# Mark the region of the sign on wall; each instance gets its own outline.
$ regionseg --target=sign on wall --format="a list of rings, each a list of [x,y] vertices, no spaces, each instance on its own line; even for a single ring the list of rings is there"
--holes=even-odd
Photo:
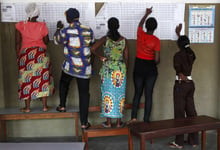
[[[214,35],[215,17],[215,6],[213,5],[190,5],[189,8],[189,36],[191,43],[214,43]]]

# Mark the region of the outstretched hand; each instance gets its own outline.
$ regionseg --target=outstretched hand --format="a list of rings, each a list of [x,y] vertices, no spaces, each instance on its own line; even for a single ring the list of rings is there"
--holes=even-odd
[[[58,21],[57,24],[57,29],[62,29],[64,26],[62,22],[63,21]]]
[[[153,7],[149,8],[146,8],[146,14],[148,15],[152,13],[152,9]]]
[[[177,26],[176,27],[175,31],[178,36],[180,36],[180,33],[182,29],[182,24],[181,23]]]

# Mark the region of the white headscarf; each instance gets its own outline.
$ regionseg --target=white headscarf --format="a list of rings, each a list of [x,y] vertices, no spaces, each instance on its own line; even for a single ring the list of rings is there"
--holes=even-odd
[[[27,20],[29,17],[31,19],[32,18],[40,15],[40,10],[36,3],[30,3],[26,6],[25,11],[27,16]]]

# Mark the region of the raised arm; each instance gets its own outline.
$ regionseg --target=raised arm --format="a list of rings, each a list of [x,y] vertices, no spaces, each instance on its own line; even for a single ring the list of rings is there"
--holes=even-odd
[[[143,27],[143,25],[147,17],[152,13],[152,9],[153,7],[149,8],[147,8],[145,14],[140,21],[138,27]]]
[[[182,29],[182,24],[180,24],[177,26],[176,27],[175,31],[178,37],[180,37],[180,33]]]
[[[186,82],[189,82],[187,78],[188,77],[184,75],[181,71],[181,64],[179,62],[181,59],[176,56],[174,56],[174,69],[176,70],[178,77],[179,82],[180,84],[182,79],[183,80]],[[177,26],[176,27],[175,31],[179,39],[180,35],[181,37],[180,33],[182,29],[182,24],[181,23]]]

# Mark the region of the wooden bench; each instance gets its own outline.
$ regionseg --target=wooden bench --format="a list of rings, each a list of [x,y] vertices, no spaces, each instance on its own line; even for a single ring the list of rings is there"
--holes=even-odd
[[[159,138],[164,137],[174,136],[177,135],[201,131],[201,150],[205,150],[206,130],[217,130],[218,134],[217,135],[217,149],[220,150],[220,120],[207,116],[199,116],[197,117],[181,119],[173,119],[167,120],[155,121],[148,123],[143,122],[139,122],[129,126],[129,136],[128,134],[129,142],[129,150],[133,150],[133,136],[135,136],[139,138],[140,142],[140,148],[141,150],[145,150],[145,141],[147,140]]]
[[[118,128],[114,127],[110,128],[104,128],[101,124],[99,125],[93,125],[88,129],[86,130],[82,130],[82,141],[85,142],[85,150],[88,150],[88,138],[92,137],[96,137],[111,136],[124,135],[128,135],[129,131],[126,125],[122,128]],[[89,112],[101,112],[101,107],[99,106],[90,106],[89,108]],[[132,108],[132,104],[125,104],[125,109],[130,109]],[[145,103],[140,103],[139,108],[144,108]]]
[[[51,142],[53,143],[38,143],[40,142],[34,143],[13,143],[9,142],[11,143],[0,143],[0,146],[2,150],[63,150],[61,149],[70,150],[84,150],[84,143],[80,142],[76,142],[72,143],[72,142],[57,143]]]
[[[0,109],[0,141],[2,141],[1,139],[2,131],[2,126],[3,128],[3,132],[4,140],[5,142],[7,138],[6,129],[6,121],[15,120],[21,120],[40,119],[49,119],[68,118],[74,118],[75,120],[75,130],[76,140],[78,140],[78,136],[79,136],[78,132],[79,128],[78,129],[79,119],[79,110],[78,108],[70,107],[67,112],[58,112],[53,108],[46,112],[42,112],[40,108],[39,109],[33,108],[30,113],[23,113],[19,111],[19,108],[8,108]]]

